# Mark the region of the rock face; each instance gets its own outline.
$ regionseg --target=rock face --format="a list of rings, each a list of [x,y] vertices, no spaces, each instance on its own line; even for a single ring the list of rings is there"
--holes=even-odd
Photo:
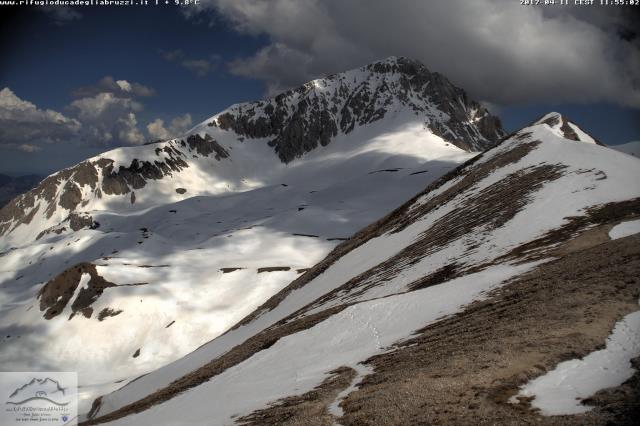
[[[420,62],[401,57],[392,57],[358,69],[316,80],[267,100],[236,105],[213,119],[208,125],[234,131],[239,135],[249,138],[267,138],[283,162],[289,162],[318,147],[327,145],[340,132],[348,134],[358,125],[362,126],[382,119],[386,116],[407,109],[425,118],[425,124],[436,134],[467,151],[481,151],[495,144],[504,134],[500,121],[477,102],[470,100],[464,90],[455,86],[441,74],[430,71]]]
[[[191,149],[196,151],[199,154],[203,156],[208,156],[211,154],[215,153],[215,159],[218,160],[229,157],[229,153],[212,138],[207,134],[204,138],[197,134],[187,137],[187,143]]]
[[[82,313],[85,317],[90,318],[93,312],[92,303],[96,301],[106,288],[117,286],[98,275],[94,264],[83,262],[72,267],[64,271],[56,277],[47,282],[41,289],[38,294],[40,309],[43,313],[44,318],[49,320],[62,313],[67,305],[71,303],[70,319],[78,312]],[[86,281],[80,289],[77,289],[82,282],[86,274]]]

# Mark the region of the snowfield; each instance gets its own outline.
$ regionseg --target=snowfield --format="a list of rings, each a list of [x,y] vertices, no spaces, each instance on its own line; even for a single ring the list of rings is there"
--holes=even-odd
[[[136,377],[183,356],[222,333],[322,258],[339,242],[408,198],[431,181],[473,155],[452,147],[445,147],[428,161],[423,150],[418,158],[409,156],[394,158],[393,154],[368,154],[368,162],[354,154],[350,165],[325,169],[317,158],[317,177],[280,177],[275,181],[284,183],[228,195],[195,197],[128,215],[109,211],[91,211],[102,227],[44,239],[39,243],[13,249],[2,256],[0,329],[7,338],[0,355],[4,367],[16,371],[29,369],[78,370],[81,385],[103,385]],[[107,289],[92,306],[96,314],[106,309],[122,312],[101,321],[79,315],[69,320],[69,311],[45,322],[35,297],[41,284],[69,266],[87,260],[96,262],[98,275],[120,287]],[[430,142],[399,132],[398,137],[404,145]],[[399,171],[371,173],[390,167],[399,167]],[[26,258],[33,260],[31,265],[23,264]],[[140,348],[139,357],[131,357]],[[26,347],[39,349],[25,351]]]
[[[6,370],[78,371],[82,398],[80,412],[87,412],[92,400],[100,393],[118,388],[135,378],[185,356],[220,335],[324,257],[331,249],[361,228],[379,218],[476,153],[466,152],[434,133],[427,127],[427,117],[398,102],[387,106],[389,113],[381,120],[355,127],[349,134],[338,133],[327,146],[320,146],[294,161],[283,164],[265,138],[247,139],[209,123],[224,111],[191,130],[188,134],[213,138],[230,156],[218,159],[201,154],[178,139],[145,146],[116,149],[87,160],[91,164],[110,160],[115,171],[136,161],[166,161],[172,157],[185,158],[189,166],[135,190],[135,203],[131,193],[98,195],[87,185],[80,187],[83,204],[78,208],[100,226],[72,231],[64,220],[70,212],[58,206],[49,218],[41,208],[28,225],[21,224],[0,239],[0,325],[1,336],[0,361]],[[99,276],[116,286],[105,288],[91,305],[89,317],[78,311],[72,316],[71,306],[85,282],[78,283],[63,312],[46,321],[38,294],[46,283],[81,262],[93,263]],[[61,180],[54,190],[60,199],[69,180]],[[426,103],[430,114],[440,114],[437,109]],[[47,228],[56,231],[37,238]],[[98,188],[104,178],[98,173]]]
[[[640,159],[640,141],[635,141],[624,144],[616,145],[611,145],[610,148],[627,154],[635,157]]]

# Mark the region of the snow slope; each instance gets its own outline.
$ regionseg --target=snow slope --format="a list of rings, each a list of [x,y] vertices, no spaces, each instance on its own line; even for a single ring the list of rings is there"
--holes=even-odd
[[[14,200],[0,212],[0,361],[6,370],[78,370],[83,413],[97,393],[109,392],[134,378],[184,356],[224,332],[314,265],[341,241],[401,203],[433,181],[476,154],[461,148],[479,148],[497,141],[502,132],[496,119],[442,77],[413,62],[400,58],[394,58],[311,83],[270,100],[235,105],[199,125],[183,137],[154,144],[109,151],[48,177],[34,190]],[[330,114],[327,122],[313,124],[314,117]],[[303,139],[291,136],[294,128],[307,133]]]
[[[580,232],[600,224],[603,219],[597,212],[611,203],[623,203],[640,197],[640,167],[635,159],[601,147],[575,125],[562,129],[569,120],[553,112],[442,178],[383,219],[361,231],[229,331],[186,356],[135,381],[97,400],[92,419],[120,424],[230,424],[285,397],[304,394],[320,385],[336,368],[345,366],[361,372],[361,364],[372,356],[387,351],[391,345],[412,336],[415,331],[461,310],[484,295],[552,257],[553,248]]]
[[[610,148],[631,155],[635,157],[640,158],[640,141],[630,142],[625,144],[615,145],[611,145]]]
[[[357,362],[378,353],[399,340],[408,337],[413,331],[442,317],[455,313],[509,276],[525,271],[530,265],[515,268],[496,268],[426,289],[386,299],[374,300],[356,304],[333,316],[312,328],[281,339],[268,350],[262,351],[243,363],[229,369],[193,390],[140,414],[125,418],[114,424],[232,424],[235,417],[263,407],[269,403],[291,395],[308,392],[320,384],[330,371],[342,366],[356,367]],[[220,396],[212,399],[211,394]]]

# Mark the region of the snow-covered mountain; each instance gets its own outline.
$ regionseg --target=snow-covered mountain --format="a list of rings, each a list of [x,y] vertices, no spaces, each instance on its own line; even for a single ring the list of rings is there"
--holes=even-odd
[[[47,177],[35,189],[18,197],[0,211],[0,361],[6,370],[78,371],[84,404],[96,393],[105,393],[134,378],[177,359],[223,333],[329,253],[340,241],[349,239],[355,231],[376,220],[450,170],[496,142],[504,135],[498,119],[443,77],[406,58],[391,58],[361,68],[317,80],[271,99],[235,105],[195,127],[182,137],[143,146],[111,150]]]
[[[640,287],[640,162],[636,158],[605,148],[559,114],[551,113],[441,177],[388,215],[368,225],[222,335],[184,357],[96,400],[88,424],[287,424],[508,424],[519,423],[562,424],[626,424],[637,401],[639,376],[629,364],[640,355],[640,321],[636,320]],[[549,384],[528,381],[550,376]],[[566,373],[582,363],[579,375]],[[560,418],[541,414],[567,414]]]
[[[624,144],[616,145],[609,146],[613,149],[640,158],[640,141],[635,141]]]
[[[481,151],[498,141],[504,134],[498,119],[439,74],[433,73],[416,61],[394,57],[358,69],[316,80],[271,99],[235,105],[197,126],[182,138],[136,148],[122,148],[99,155],[48,177],[35,190],[15,199],[0,212],[0,233],[4,247],[21,244],[51,232],[60,232],[62,228],[76,230],[94,223],[85,212],[97,210],[137,211],[198,195],[214,195],[247,190],[274,184],[292,169],[301,167],[299,162],[287,167],[293,161],[318,148],[339,140],[356,140],[361,144],[367,143],[365,138],[413,126],[414,131],[423,132],[439,142],[444,141],[466,151]],[[365,136],[361,132],[372,125],[376,127]]]

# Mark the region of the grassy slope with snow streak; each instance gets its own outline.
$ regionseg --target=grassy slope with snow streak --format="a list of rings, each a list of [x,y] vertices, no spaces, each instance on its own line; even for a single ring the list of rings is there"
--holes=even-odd
[[[605,348],[591,353],[581,359],[572,359],[558,364],[555,369],[523,385],[519,393],[510,399],[513,404],[518,402],[517,397],[521,396],[534,398],[531,402],[532,407],[539,409],[543,415],[569,415],[583,413],[590,411],[592,407],[582,404],[582,400],[592,396],[602,389],[617,387],[633,376],[636,371],[630,361],[640,355],[640,310],[627,315],[617,323],[607,340]]]
[[[457,207],[464,197],[477,192],[514,172],[544,163],[561,163],[569,167],[558,180],[544,185],[532,198],[526,207],[503,226],[483,237],[479,231],[463,237],[473,239],[464,244],[479,243],[477,250],[469,255],[468,264],[478,264],[495,259],[524,242],[530,241],[564,224],[566,217],[578,215],[587,207],[640,196],[640,190],[636,184],[640,179],[640,167],[635,159],[593,144],[564,139],[552,128],[545,124],[538,124],[521,130],[518,135],[531,134],[523,141],[512,139],[485,154],[476,164],[481,164],[527,140],[542,140],[541,144],[519,161],[499,169],[474,185],[469,191],[458,195],[446,205],[429,213],[400,232],[374,238],[340,258],[323,273],[300,289],[294,290],[274,309],[263,313],[253,321],[229,332],[185,357],[130,384],[118,391],[104,397],[100,414],[105,414],[145,396],[206,363],[349,280],[392,256],[410,243],[436,220]],[[311,329],[287,337],[281,342],[180,396],[123,421],[135,420],[141,422],[197,422],[206,416],[218,415],[211,412],[209,405],[197,405],[224,383],[225,392],[221,393],[220,416],[215,418],[222,424],[231,422],[227,415],[245,414],[283,396],[303,393],[320,383],[329,371],[329,366],[354,365],[397,340],[408,336],[415,330],[445,313],[453,313],[481,295],[475,292],[470,298],[456,292],[446,294],[453,304],[450,311],[439,311],[437,306],[426,312],[413,315],[404,301],[435,297],[447,284],[401,295],[407,284],[418,277],[427,275],[446,263],[462,246],[461,240],[456,240],[438,252],[426,257],[386,283],[360,295],[354,300],[362,303],[351,307]],[[363,346],[361,341],[350,341],[350,331],[373,323],[385,327],[384,310],[395,310],[397,305],[403,307],[403,312],[394,317],[390,339],[361,352],[341,353],[336,364],[326,359],[319,369],[308,372],[310,378],[302,383],[286,371],[277,369],[277,359],[294,360],[299,356],[307,362],[315,357],[314,351],[324,351],[325,344],[337,351],[329,335],[343,336],[338,346]],[[523,271],[509,265],[502,265],[499,270],[503,273],[488,281],[478,280],[478,290],[489,288]],[[279,384],[276,390],[266,396],[250,390],[264,382],[262,376],[254,370],[257,362],[264,371],[272,371],[272,366],[264,360],[273,357],[273,373],[263,373],[265,386]],[[456,184],[462,178],[456,178],[418,199],[416,204],[423,203]],[[244,404],[225,399],[227,392],[247,393],[253,397]],[[325,334],[320,346],[309,346],[310,335],[320,339],[319,329]],[[189,413],[183,420],[171,417],[171,412]],[[327,308],[330,303],[315,308],[318,312]],[[385,307],[375,314],[370,313],[379,306]],[[461,281],[453,280],[451,290]],[[595,168],[591,174],[583,172]],[[222,408],[226,404],[234,410]],[[607,174],[605,180],[599,172]],[[496,271],[492,267],[485,272]],[[323,352],[330,359],[329,352]]]
[[[112,424],[211,424],[220,425],[233,424],[233,417],[251,412],[281,398],[310,391],[327,378],[329,372],[341,366],[352,366],[378,353],[399,340],[410,336],[412,332],[443,317],[457,312],[509,277],[527,271],[532,265],[522,265],[518,267],[499,266],[443,284],[414,292],[361,303],[352,306],[309,329],[281,339],[269,349],[260,352],[244,362],[227,370],[209,381],[166,402],[141,413],[117,421]]]

